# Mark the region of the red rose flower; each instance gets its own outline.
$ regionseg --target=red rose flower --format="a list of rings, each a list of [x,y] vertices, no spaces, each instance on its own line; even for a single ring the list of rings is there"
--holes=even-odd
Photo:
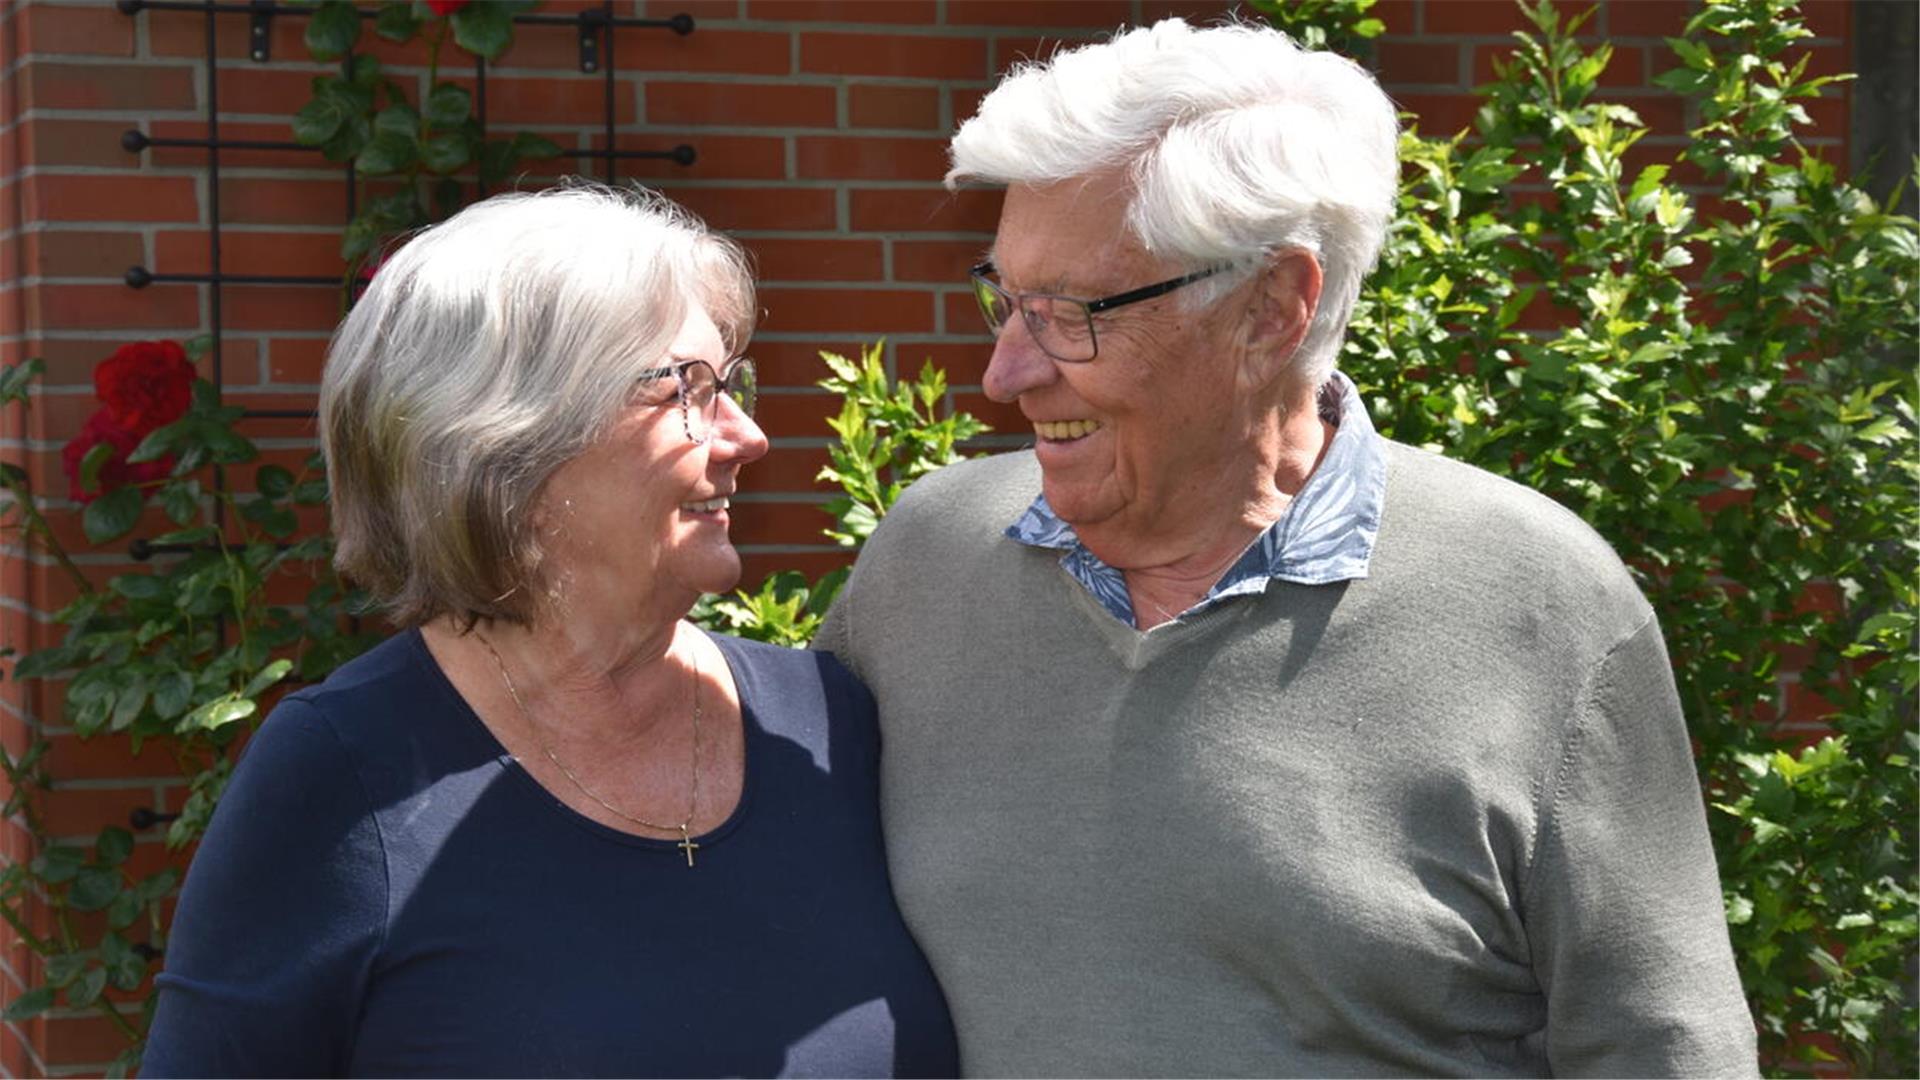
[[[77,502],[86,503],[109,491],[131,484],[161,480],[170,473],[173,463],[171,458],[128,465],[126,458],[144,437],[125,428],[115,419],[109,408],[101,408],[89,417],[80,433],[62,448],[62,465],[70,484],[70,497]],[[93,447],[103,443],[110,445],[113,451],[97,473],[97,490],[88,491],[83,488],[81,473],[83,460]]]
[[[169,340],[126,344],[95,368],[96,394],[105,404],[116,426],[138,440],[157,428],[179,419],[190,407],[195,370],[180,345]]]
[[[449,16],[469,6],[470,0],[425,0],[427,7],[436,15],[444,17]]]

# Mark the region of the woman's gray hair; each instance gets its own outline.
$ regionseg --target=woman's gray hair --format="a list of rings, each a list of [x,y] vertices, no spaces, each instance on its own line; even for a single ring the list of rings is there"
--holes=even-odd
[[[1012,69],[952,139],[948,187],[964,183],[1043,185],[1125,168],[1134,188],[1125,220],[1134,238],[1155,255],[1200,267],[1222,263],[1252,271],[1272,252],[1301,248],[1316,255],[1325,277],[1319,308],[1295,362],[1301,376],[1316,386],[1330,372],[1364,276],[1376,261],[1396,199],[1398,127],[1394,107],[1368,71],[1334,53],[1305,51],[1279,30],[1242,22],[1202,29],[1172,18]],[[1189,290],[1190,303],[1205,306],[1246,278],[1224,274]]]
[[[755,322],[754,288],[743,250],[661,195],[577,183],[541,193],[496,195],[415,236],[386,261],[331,341],[319,398],[320,433],[330,477],[337,568],[368,591],[394,623],[411,627],[448,614],[468,624],[483,618],[527,624],[534,616],[541,551],[531,516],[537,497],[552,473],[600,439],[631,398],[638,374],[659,364],[688,316],[701,309],[716,323],[730,352],[742,348]]]

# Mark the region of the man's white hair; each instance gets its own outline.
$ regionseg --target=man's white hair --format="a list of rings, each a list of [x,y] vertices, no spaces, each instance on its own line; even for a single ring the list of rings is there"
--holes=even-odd
[[[1333,53],[1304,51],[1278,29],[1239,22],[1201,29],[1171,18],[1012,69],[953,137],[947,184],[1044,185],[1124,168],[1133,185],[1126,226],[1149,253],[1198,267],[1225,263],[1252,271],[1271,253],[1298,248],[1315,254],[1325,278],[1318,310],[1294,364],[1299,375],[1315,386],[1330,373],[1363,278],[1377,258],[1396,199],[1398,130],[1394,107],[1367,70]],[[1223,275],[1193,287],[1192,303],[1208,304],[1245,277]]]

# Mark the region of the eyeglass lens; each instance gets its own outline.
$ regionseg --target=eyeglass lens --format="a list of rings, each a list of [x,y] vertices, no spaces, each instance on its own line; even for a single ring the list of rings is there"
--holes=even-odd
[[[745,415],[752,416],[757,400],[757,369],[750,359],[742,357],[732,363],[724,380],[717,375],[712,366],[703,361],[691,361],[678,368],[681,389],[683,412],[689,438],[696,443],[705,443],[710,437],[718,416],[719,394],[723,389]]]
[[[1068,362],[1082,362],[1094,359],[1096,348],[1090,314],[1083,303],[1072,299],[1038,294],[1015,297],[995,282],[977,274],[973,278],[975,296],[989,330],[997,336],[1011,315],[1017,301],[1028,331],[1042,350],[1056,359]]]

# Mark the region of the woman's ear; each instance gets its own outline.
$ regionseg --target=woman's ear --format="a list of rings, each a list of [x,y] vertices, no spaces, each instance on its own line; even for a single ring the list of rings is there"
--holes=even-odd
[[[1324,281],[1318,259],[1306,249],[1291,248],[1272,253],[1256,280],[1253,296],[1249,298],[1247,335],[1241,375],[1243,386],[1248,390],[1263,388],[1284,376],[1304,340],[1316,312]]]

